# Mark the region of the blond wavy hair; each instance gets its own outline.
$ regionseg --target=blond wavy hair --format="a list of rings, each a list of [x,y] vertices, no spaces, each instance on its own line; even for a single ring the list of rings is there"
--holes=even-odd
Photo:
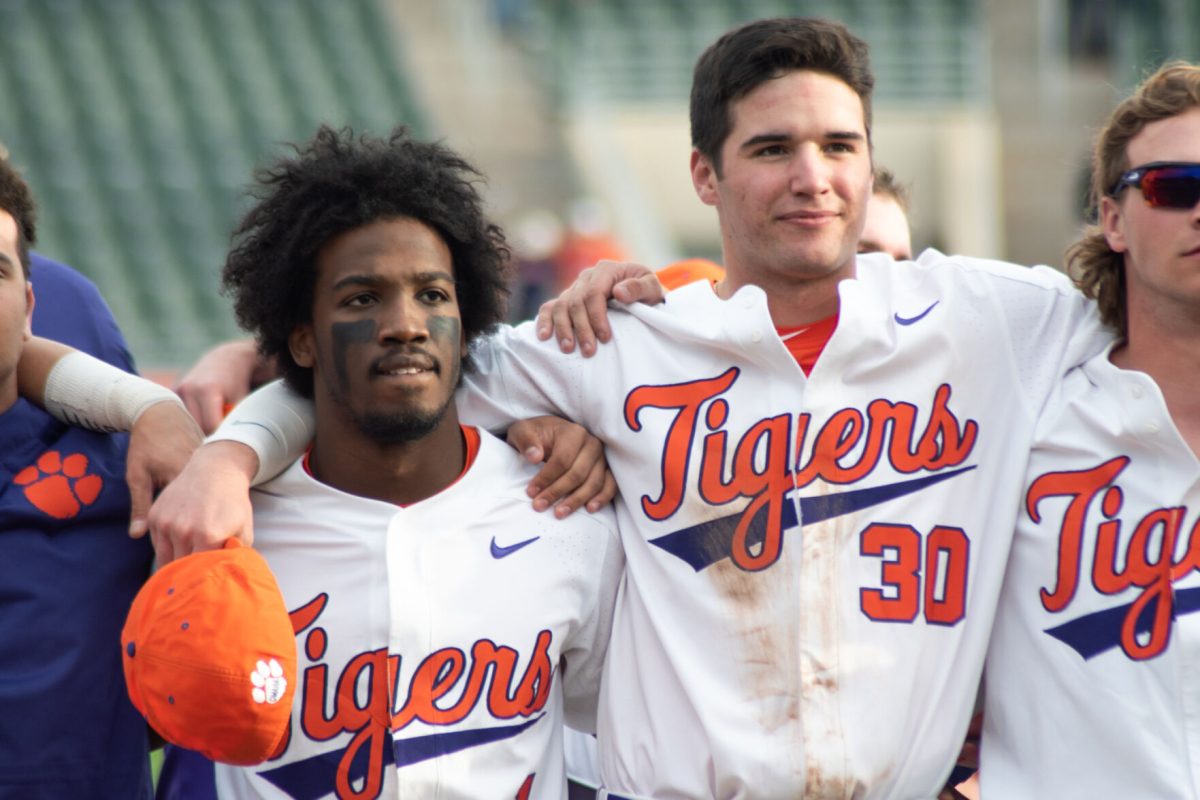
[[[1129,164],[1127,150],[1129,142],[1149,123],[1176,116],[1200,105],[1200,67],[1183,61],[1173,61],[1162,66],[1115,109],[1107,124],[1098,135],[1093,152],[1090,199],[1093,208],[1099,208],[1101,198],[1108,196],[1123,173],[1134,165]],[[1096,300],[1104,322],[1118,330],[1123,337],[1127,334],[1125,291],[1124,256],[1109,247],[1099,223],[1086,227],[1081,239],[1068,248],[1066,255],[1068,273],[1085,295]]]

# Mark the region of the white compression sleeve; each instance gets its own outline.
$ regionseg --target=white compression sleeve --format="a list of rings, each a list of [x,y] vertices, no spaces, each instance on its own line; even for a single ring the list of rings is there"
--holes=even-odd
[[[166,401],[183,405],[179,397],[167,388],[122,370],[85,353],[76,351],[61,358],[51,369],[46,381],[44,396],[46,410],[56,418],[69,424],[103,432],[129,431],[140,416],[152,405]]]
[[[258,456],[259,466],[251,485],[259,485],[275,477],[302,455],[315,434],[315,421],[312,403],[296,394],[280,379],[262,387],[249,395],[234,408],[207,441],[235,441],[250,447]]]

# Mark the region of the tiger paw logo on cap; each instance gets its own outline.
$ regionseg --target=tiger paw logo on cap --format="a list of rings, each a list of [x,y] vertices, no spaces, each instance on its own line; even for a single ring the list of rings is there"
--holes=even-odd
[[[270,758],[285,740],[290,722],[297,668],[296,636],[275,578],[261,555],[231,539],[223,549],[193,554],[169,563],[152,576],[135,597],[122,632],[123,663],[128,692],[134,705],[166,741],[199,752],[213,760],[236,765],[256,765]]]
[[[286,692],[288,682],[284,674],[283,668],[276,659],[272,658],[267,662],[258,659],[255,671],[251,673],[251,680],[253,687],[251,695],[256,703],[274,704],[280,701]]]

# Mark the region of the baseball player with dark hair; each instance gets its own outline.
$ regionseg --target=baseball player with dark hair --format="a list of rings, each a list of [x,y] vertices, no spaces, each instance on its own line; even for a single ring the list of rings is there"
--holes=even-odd
[[[1089,797],[1194,798],[1200,795],[1200,735],[1194,728],[1198,708],[1196,656],[1200,603],[1200,401],[1200,66],[1175,62],[1158,70],[1117,107],[1095,143],[1091,188],[1100,218],[1067,253],[1073,275],[1119,338],[1109,348],[1068,374],[1041,417],[989,655],[981,775],[985,798]]]
[[[223,274],[240,322],[279,363],[289,386],[313,400],[317,427],[311,450],[254,494],[256,543],[278,578],[298,637],[301,679],[289,738],[269,762],[257,767],[215,766],[217,796],[238,798],[441,796],[564,797],[562,738],[563,722],[591,731],[622,559],[611,510],[559,520],[533,511],[524,489],[535,468],[485,431],[460,424],[453,393],[470,366],[469,345],[504,318],[506,250],[502,233],[483,216],[474,168],[443,146],[413,141],[402,129],[382,140],[322,127],[313,140],[259,174],[258,202],[244,217]]]
[[[663,306],[614,309],[599,353],[583,327],[578,341],[595,358],[561,354],[526,325],[477,342],[459,406],[491,424],[550,409],[582,422],[603,439],[623,496],[616,506],[628,566],[606,663],[598,729],[601,772],[608,797],[928,797],[937,794],[953,764],[970,716],[1012,532],[1036,415],[1065,370],[1100,349],[1105,341],[1094,312],[1059,272],[928,253],[900,270],[887,256],[855,256],[871,182],[869,70],[865,44],[837,24],[802,18],[753,22],[723,36],[699,58],[694,81],[692,178],[700,200],[717,208],[723,239],[726,279],[679,288]],[[615,289],[624,301],[659,287],[632,269],[589,273],[551,313],[569,350],[576,340],[564,323],[581,320],[624,273],[636,278]],[[166,528],[188,528],[201,503],[188,497],[190,480],[169,489],[151,518]],[[248,415],[252,420],[284,413],[270,401]],[[228,430],[248,426],[240,408]],[[267,472],[281,459],[267,452]]]

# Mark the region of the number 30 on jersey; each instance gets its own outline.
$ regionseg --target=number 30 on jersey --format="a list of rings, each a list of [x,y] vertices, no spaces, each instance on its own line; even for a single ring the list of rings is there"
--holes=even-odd
[[[864,588],[859,591],[862,612],[870,619],[881,622],[914,622],[922,613],[927,624],[953,626],[963,618],[965,611],[970,543],[964,531],[958,528],[938,526],[925,535],[908,525],[875,523],[867,527],[860,536],[860,555],[880,560],[880,588]]]

